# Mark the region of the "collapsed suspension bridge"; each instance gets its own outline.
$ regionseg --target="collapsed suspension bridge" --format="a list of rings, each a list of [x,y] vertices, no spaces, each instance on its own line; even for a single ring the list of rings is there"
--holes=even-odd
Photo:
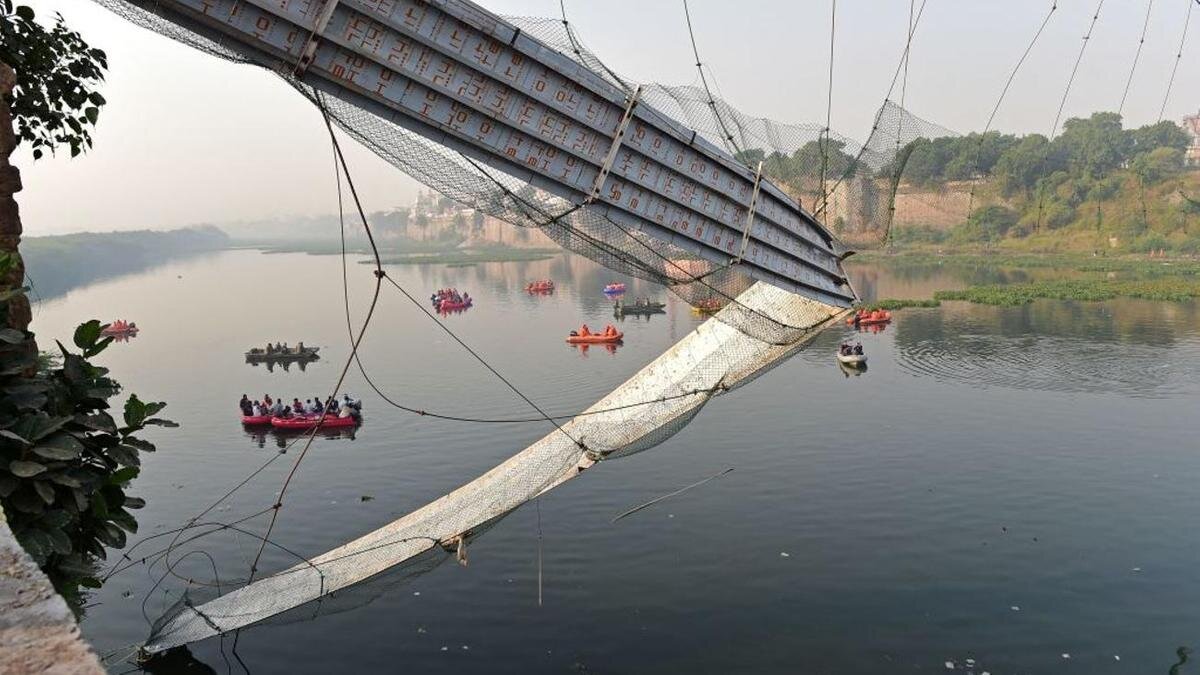
[[[537,227],[564,247],[620,271],[661,283],[688,300],[719,299],[725,308],[588,410],[560,425],[540,440],[483,475],[428,505],[336,549],[253,581],[202,604],[186,597],[156,623],[144,649],[155,653],[256,623],[404,565],[464,552],[467,541],[513,510],[601,461],[653,448],[687,424],[712,397],[747,383],[803,347],[823,328],[839,320],[855,298],[840,263],[850,253],[801,203],[763,176],[762,161],[751,166],[727,149],[755,134],[755,120],[740,120],[709,94],[691,100],[682,89],[631,85],[582,48],[567,27],[567,42],[555,46],[535,22],[522,27],[465,0],[96,0],[129,20],[217,56],[271,69],[320,106],[329,120],[400,169],[448,196],[518,226]],[[695,116],[696,105],[716,123],[706,130]],[[907,124],[913,137],[928,132],[918,121]],[[829,143],[828,125],[818,133]]]

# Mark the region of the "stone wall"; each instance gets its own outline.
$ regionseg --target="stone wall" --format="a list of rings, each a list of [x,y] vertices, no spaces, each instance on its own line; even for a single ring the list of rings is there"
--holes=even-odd
[[[97,657],[82,639],[75,618],[64,600],[55,591],[46,577],[15,540],[0,508],[0,675],[22,675],[30,673],[98,675],[104,672]]]

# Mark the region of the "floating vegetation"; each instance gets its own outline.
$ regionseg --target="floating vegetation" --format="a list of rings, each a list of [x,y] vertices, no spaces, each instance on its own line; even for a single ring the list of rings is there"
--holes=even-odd
[[[905,308],[935,308],[940,306],[940,301],[937,299],[898,299],[888,298],[858,305],[857,307],[866,311],[885,310],[892,311]]]
[[[1029,303],[1036,299],[1049,299],[1083,301],[1103,301],[1122,297],[1174,302],[1181,302],[1200,297],[1200,277],[1193,275],[1173,275],[1154,278],[1132,279],[1073,279],[1002,285],[977,286],[961,290],[945,290],[934,293],[935,299],[942,301],[957,300],[997,306],[1017,306]]]

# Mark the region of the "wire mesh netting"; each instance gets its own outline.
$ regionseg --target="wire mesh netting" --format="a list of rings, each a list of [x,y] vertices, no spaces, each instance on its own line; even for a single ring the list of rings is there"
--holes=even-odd
[[[280,68],[280,74],[307,98],[321,99],[340,128],[396,167],[454,201],[517,226],[537,228],[562,247],[615,270],[664,285],[692,305],[711,311],[725,306],[754,282],[733,264],[719,264],[615,222],[604,213],[534,188],[520,179],[474,161],[457,152],[336,97],[319,94]],[[696,86],[642,85],[642,101],[649,114],[680,121],[711,142],[727,148],[746,165],[754,168],[762,160],[764,175],[820,218],[848,243],[858,246],[881,243],[896,217],[897,188],[904,165],[892,162],[913,139],[944,136],[951,133],[886,101],[866,142],[859,143],[812,123],[788,124],[749,116]],[[630,93],[633,80],[608,69],[564,21],[540,18],[508,17],[509,23]],[[131,21],[222,58],[245,63],[233,49],[181,27],[169,19],[124,0],[96,0]],[[787,326],[769,316],[743,309],[722,317],[749,334],[775,344],[791,342],[820,317]],[[937,195],[899,194],[900,218],[909,210],[937,211],[945,200]],[[321,3],[311,3],[314,15]]]
[[[146,648],[156,651],[222,633],[273,617],[294,615],[298,607],[314,601],[331,608],[330,594],[384,574],[389,578],[425,569],[514,509],[604,459],[629,455],[656,446],[683,428],[712,397],[748,382],[782,362],[842,315],[846,309],[755,282],[734,264],[718,264],[614,221],[602,211],[547,193],[346,101],[314,90],[291,75],[286,63],[268,64],[302,94],[321,106],[341,129],[401,170],[453,200],[519,227],[537,228],[566,249],[633,276],[660,283],[691,304],[714,313],[714,317],[585,412],[474,481],[412,513],[354,541],[315,557],[277,553],[265,560],[287,568],[251,583],[219,562],[195,557],[189,592],[156,623]],[[899,151],[914,139],[950,133],[887,102],[880,110],[867,142],[857,143],[815,124],[785,124],[748,116],[696,86],[642,85],[646,114],[677,120],[753,168],[762,162],[764,171],[784,192],[829,221],[846,241],[879,243],[895,220],[898,187],[907,155]],[[250,63],[233,48],[178,26],[161,3],[96,0],[132,22],[224,59]],[[510,18],[510,23],[627,92],[633,81],[608,69],[563,21]],[[209,563],[224,583],[197,583]],[[234,536],[239,532],[217,525],[211,534]],[[180,562],[189,555],[183,549],[173,555]]]

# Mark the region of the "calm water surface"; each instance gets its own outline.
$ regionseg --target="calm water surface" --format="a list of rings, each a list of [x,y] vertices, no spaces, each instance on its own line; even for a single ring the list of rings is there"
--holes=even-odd
[[[507,517],[472,545],[466,568],[447,562],[413,579],[386,578],[336,598],[314,619],[299,611],[276,623],[191,647],[194,657],[217,672],[644,673],[672,672],[907,673],[1168,673],[1180,646],[1200,647],[1200,489],[1200,439],[1194,427],[1200,392],[1200,310],[1196,305],[1120,301],[1086,304],[1051,302],[1001,309],[954,303],[932,310],[904,310],[885,331],[858,334],[872,360],[862,376],[841,371],[832,354],[849,331],[835,330],[752,385],[716,400],[686,429],[653,451],[607,463]],[[161,451],[147,458],[134,492],[150,502],[138,515],[143,536],[174,529],[275,455],[280,458],[208,517],[226,522],[269,506],[297,451],[277,455],[288,439],[243,432],[234,405],[242,393],[308,398],[327,392],[348,352],[338,258],[230,250],[78,289],[36,308],[34,327],[44,348],[88,317],[135,319],[144,332],[100,357],[131,393],[170,403],[166,412],[183,426],[152,434]],[[566,256],[534,263],[389,268],[390,274],[419,298],[447,285],[475,295],[477,307],[443,320],[540,404],[557,414],[579,410],[626,378],[699,323],[684,304],[656,288]],[[364,400],[366,421],[356,435],[318,439],[293,483],[272,539],[302,555],[314,555],[374,529],[473,478],[547,432],[546,424],[466,424],[433,420],[392,409],[352,370],[346,388]],[[416,408],[473,416],[528,416],[529,410],[398,293],[385,291],[361,356],[386,396]],[[192,554],[156,587],[164,565],[133,567],[94,594],[82,630],[101,652],[145,639],[149,624],[191,584],[193,592],[213,578],[212,562]],[[562,343],[569,328],[613,320],[600,287],[614,279],[669,303],[667,315],[624,322],[625,346],[584,352]],[[914,297],[975,280],[936,269],[914,272],[859,265],[853,272],[859,290],[873,296]],[[243,363],[242,352],[269,339],[320,345],[323,358],[306,369],[272,370]],[[258,544],[231,535],[204,540],[224,584],[246,574]],[[616,513],[731,467],[733,473],[613,524]],[[353,265],[351,311],[360,321],[372,283],[369,266]],[[552,276],[560,291],[534,298],[522,292],[527,280]],[[292,565],[289,555],[268,548],[264,570]],[[260,290],[266,282],[305,291],[282,297]],[[539,528],[543,561],[542,605],[538,604]],[[133,551],[135,559],[161,545],[156,539]],[[262,518],[243,525],[262,533]]]

